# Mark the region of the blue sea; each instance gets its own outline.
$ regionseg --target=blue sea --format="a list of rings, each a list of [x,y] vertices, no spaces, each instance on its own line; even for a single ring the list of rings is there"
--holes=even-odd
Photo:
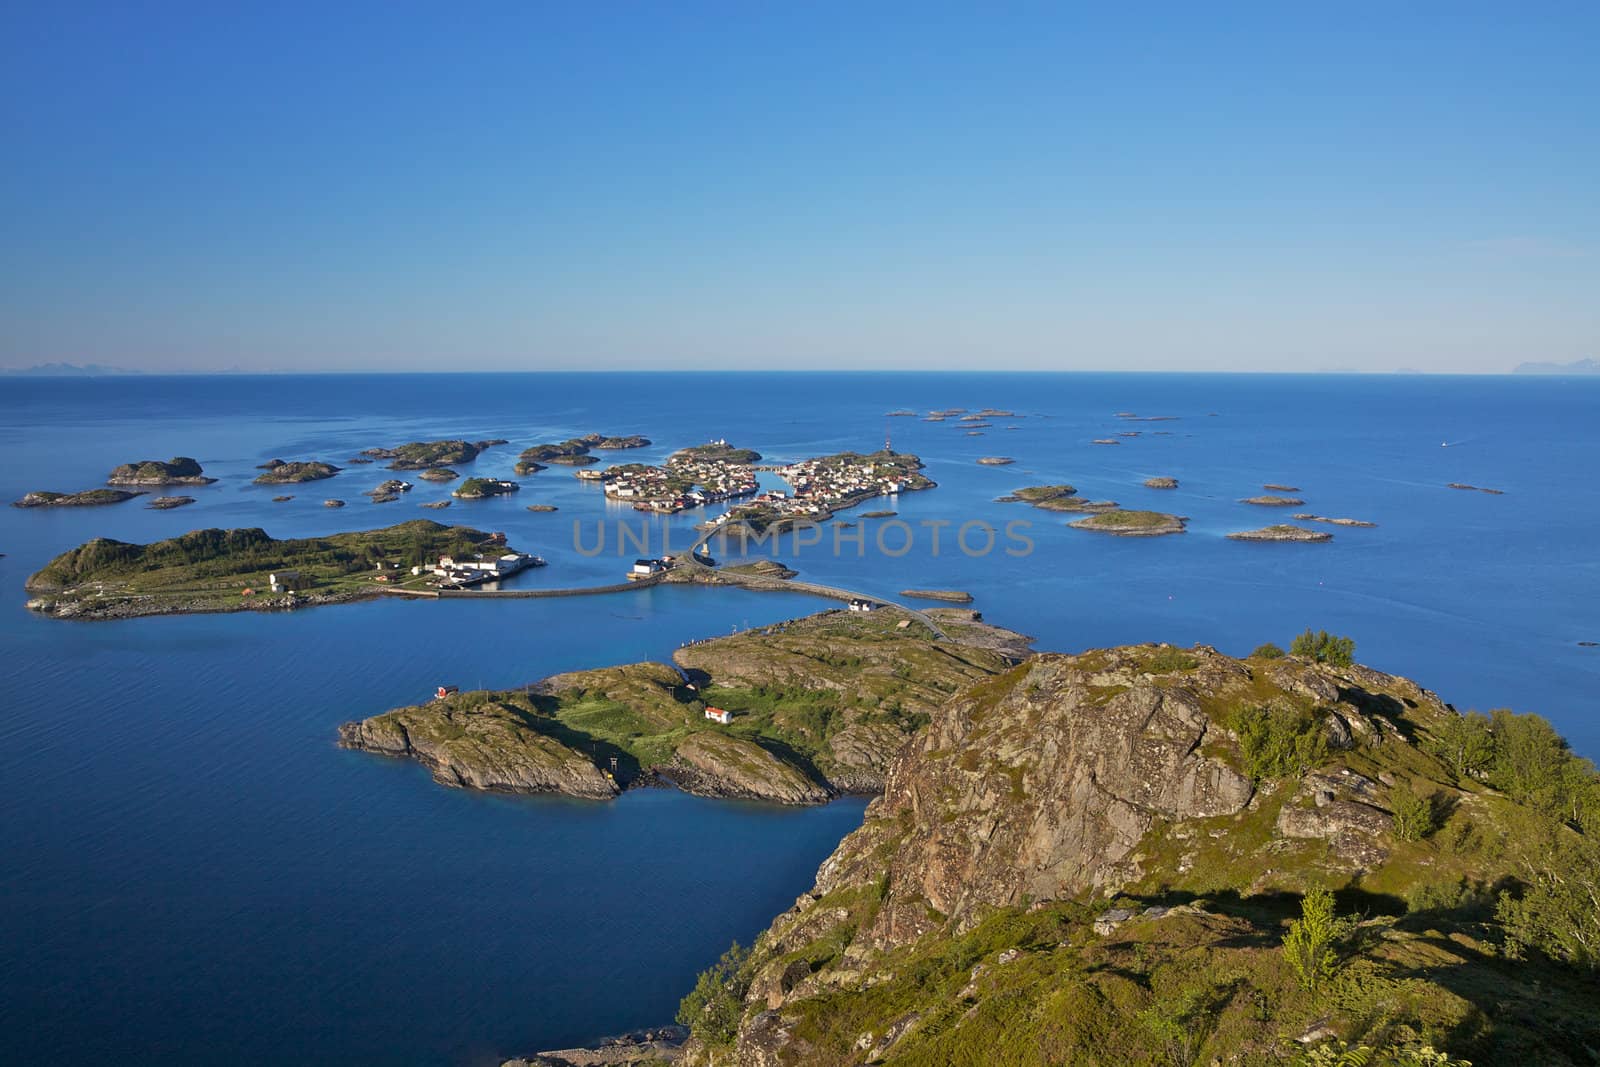
[[[884,444],[921,455],[938,488],[885,500],[903,526],[844,513],[863,538],[779,550],[807,578],[891,598],[909,587],[968,589],[987,619],[1026,632],[1053,651],[1159,639],[1241,653],[1313,626],[1353,636],[1363,662],[1412,677],[1463,709],[1507,706],[1548,716],[1584,755],[1600,755],[1596,702],[1599,628],[1600,380],[1480,377],[751,373],[0,379],[0,497],[95,487],[121,461],[189,455],[220,479],[187,508],[0,509],[0,1026],[9,1062],[156,1064],[326,1062],[477,1065],[669,1019],[692,978],[733,940],[747,941],[809,886],[816,866],[863,815],[860,798],[800,811],[640,789],[612,803],[481,795],[438,787],[419,766],[336,749],[337,724],[426,698],[437,684],[510,687],[559,671],[668,656],[678,643],[831,606],[802,595],[675,587],[573,599],[370,603],[290,612],[63,623],[25,611],[24,579],[56,554],[97,535],[142,543],[201,527],[260,526],[279,538],[363,528],[423,517],[498,530],[551,564],[512,581],[559,587],[617,581],[638,545],[617,543],[618,524],[681,547],[704,514],[644,519],[557,467],[523,478],[520,494],[430,512],[417,507],[450,491],[425,481],[395,504],[372,505],[362,493],[390,475],[376,464],[288,490],[251,485],[256,465],[274,457],[345,462],[363,448],[445,437],[510,439],[462,472],[507,477],[521,447],[593,431],[647,434],[654,446],[605,459],[657,461],[677,447],[721,437],[778,461]],[[1067,529],[1065,516],[993,500],[1019,486],[1063,481],[1090,497],[1187,515],[1184,536],[1125,539]],[[1375,521],[1319,545],[1237,543],[1222,535],[1288,518],[1241,502],[1268,482],[1297,486],[1309,512]],[[1010,409],[984,429],[884,415],[951,407]],[[1178,491],[1144,489],[1150,475],[1179,477]],[[1445,488],[1449,481],[1501,489],[1503,496]],[[1012,466],[978,466],[981,456],[1013,456]]]

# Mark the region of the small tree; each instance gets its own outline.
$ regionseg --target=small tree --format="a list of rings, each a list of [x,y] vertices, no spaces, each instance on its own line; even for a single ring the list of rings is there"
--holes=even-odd
[[[1338,666],[1348,666],[1353,663],[1355,644],[1352,638],[1333,635],[1325,630],[1314,632],[1309,629],[1294,639],[1289,650],[1291,654]]]
[[[1545,816],[1529,813],[1510,835],[1521,884],[1520,894],[1502,893],[1496,917],[1505,929],[1513,956],[1533,947],[1547,956],[1590,971],[1600,971],[1600,843]]]
[[[1315,998],[1337,974],[1338,966],[1335,945],[1344,932],[1344,925],[1335,916],[1333,895],[1327,889],[1318,887],[1308,890],[1302,900],[1302,917],[1292,922],[1282,942],[1283,953],[1301,986]]]
[[[1419,841],[1433,833],[1437,826],[1435,798],[1431,795],[1423,796],[1413,789],[1396,786],[1390,790],[1388,799],[1393,818],[1393,831],[1396,838],[1405,841]]]
[[[1272,706],[1246,706],[1235,709],[1228,724],[1238,738],[1247,773],[1256,780],[1299,775],[1320,764],[1327,756],[1327,743],[1320,721],[1292,707]]]
[[[1573,758],[1566,742],[1544,718],[1534,714],[1518,715],[1506,709],[1497,709],[1490,714],[1494,753],[1488,774],[1490,784],[1506,793],[1515,801],[1549,810],[1557,810],[1562,806],[1563,790],[1571,781],[1566,772]]]
[[[742,973],[750,951],[734,942],[715,965],[700,974],[695,986],[681,1001],[675,1019],[708,1045],[728,1045],[736,1037],[741,1016],[743,998],[748,989],[748,977]]]
[[[1494,742],[1488,718],[1480,713],[1470,712],[1465,715],[1451,715],[1435,726],[1425,744],[1425,749],[1446,765],[1458,780],[1478,777],[1485,773],[1494,756]]]
[[[1286,654],[1282,648],[1274,643],[1268,642],[1257,647],[1251,654],[1252,658],[1274,659],[1283,658]]]

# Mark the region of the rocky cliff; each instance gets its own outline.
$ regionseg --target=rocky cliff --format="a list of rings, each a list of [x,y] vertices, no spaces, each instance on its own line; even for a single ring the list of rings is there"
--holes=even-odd
[[[1490,1062],[1592,1063],[1600,1028],[1582,1007],[1597,990],[1584,971],[1508,961],[1486,921],[1496,891],[1516,882],[1503,847],[1530,810],[1446,767],[1430,740],[1458,717],[1434,695],[1408,681],[1359,667],[1334,667],[1292,658],[1236,660],[1212,650],[1143,646],[1070,656],[1046,654],[974,684],[933,711],[929,724],[889,764],[884,793],[819,871],[814,888],[771,924],[748,957],[727,960],[723,979],[686,1000],[689,1062],[703,1064],[1288,1063],[1300,1047],[1337,1036],[1399,1051],[1447,1041]],[[1337,888],[1350,918],[1339,929],[1337,996],[1300,985],[1277,945],[1299,894],[1316,885]],[[1550,841],[1577,833],[1557,817]]]

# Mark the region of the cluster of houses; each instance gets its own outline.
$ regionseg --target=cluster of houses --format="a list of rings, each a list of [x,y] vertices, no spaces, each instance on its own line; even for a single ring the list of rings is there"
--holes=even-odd
[[[523,553],[508,553],[498,556],[479,556],[469,559],[458,559],[448,556],[441,556],[436,564],[427,570],[438,580],[437,584],[442,588],[462,588],[510,576],[532,567],[544,566],[546,561],[537,556]],[[422,575],[424,568],[418,565],[412,568],[412,575]]]
[[[632,501],[636,509],[669,513],[750,496],[758,491],[756,472],[748,465],[703,458],[690,453],[673,456],[665,467],[631,465],[604,472],[605,494],[612,499]]]
[[[791,485],[795,499],[821,503],[835,507],[869,497],[896,494],[905,489],[904,468],[894,463],[881,462],[865,456],[854,460],[833,456],[804,460],[781,469],[777,472]]]
[[[770,513],[773,518],[825,520],[839,510],[873,497],[897,494],[906,489],[905,469],[898,465],[847,454],[809,459],[778,469],[777,473],[789,483],[792,491],[768,491],[755,496],[741,509],[734,509],[712,520],[716,526],[739,521],[758,508]]]

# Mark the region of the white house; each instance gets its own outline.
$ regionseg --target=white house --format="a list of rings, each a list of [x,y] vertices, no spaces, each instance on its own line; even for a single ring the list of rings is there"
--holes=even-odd
[[[871,612],[879,606],[874,602],[870,600],[859,598],[852,598],[848,604],[848,610],[852,612]]]
[[[275,593],[291,592],[298,588],[301,582],[301,575],[296,569],[269,573],[269,583],[271,591]]]
[[[732,722],[732,712],[711,706],[707,706],[704,713],[706,718],[726,726]]]
[[[666,569],[659,559],[637,559],[632,566],[630,573],[637,576],[647,576],[660,573]]]

